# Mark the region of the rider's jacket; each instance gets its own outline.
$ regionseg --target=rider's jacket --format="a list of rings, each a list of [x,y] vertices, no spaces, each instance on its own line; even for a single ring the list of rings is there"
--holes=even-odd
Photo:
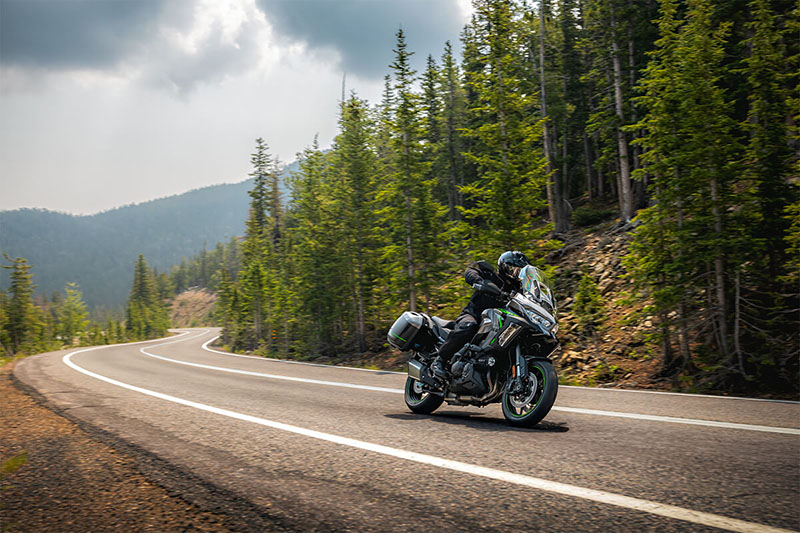
[[[472,286],[485,280],[493,283],[501,290],[507,291],[512,288],[504,285],[503,279],[496,272],[492,265],[485,261],[479,261],[469,265],[466,270],[464,276],[467,283]],[[468,314],[479,320],[482,312],[486,309],[491,308],[501,307],[506,303],[501,298],[481,291],[476,291],[472,296],[468,304],[463,310],[461,314]]]

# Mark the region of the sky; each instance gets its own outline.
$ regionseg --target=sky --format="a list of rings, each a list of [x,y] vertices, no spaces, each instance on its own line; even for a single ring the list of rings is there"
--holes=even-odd
[[[76,214],[89,214],[220,183],[247,180],[256,137],[265,139],[273,156],[288,164],[318,135],[321,147],[328,147],[336,133],[343,78],[348,91],[377,104],[392,59],[396,33],[402,26],[415,68],[421,72],[428,54],[440,59],[447,39],[459,50],[459,33],[470,17],[470,0],[0,0],[0,210],[34,207]]]

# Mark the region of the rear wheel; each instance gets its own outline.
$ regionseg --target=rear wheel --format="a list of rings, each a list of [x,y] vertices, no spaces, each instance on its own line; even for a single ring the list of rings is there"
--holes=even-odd
[[[551,363],[545,360],[534,360],[528,362],[528,377],[521,390],[503,392],[502,407],[504,416],[510,425],[522,427],[533,427],[547,415],[555,402],[558,388],[558,382],[556,373]]]
[[[406,404],[412,412],[420,414],[430,414],[440,406],[443,402],[443,397],[423,391],[422,383],[415,379],[408,377],[405,386],[405,391],[404,395]]]

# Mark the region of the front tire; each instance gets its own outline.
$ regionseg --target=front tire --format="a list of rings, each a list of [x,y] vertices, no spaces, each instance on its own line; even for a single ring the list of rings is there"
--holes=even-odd
[[[421,382],[408,376],[405,386],[405,391],[404,396],[406,404],[411,411],[418,414],[430,414],[440,406],[443,402],[443,397],[423,391]]]
[[[556,373],[551,363],[545,360],[533,360],[528,362],[529,377],[525,386],[524,390],[513,394],[507,390],[503,393],[502,402],[502,408],[503,414],[509,424],[518,427],[532,427],[542,420],[550,411],[555,401],[558,389],[558,381]]]

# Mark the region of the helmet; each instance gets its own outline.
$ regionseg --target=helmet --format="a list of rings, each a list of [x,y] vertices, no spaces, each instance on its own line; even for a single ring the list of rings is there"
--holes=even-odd
[[[522,252],[516,251],[506,251],[498,258],[498,272],[505,282],[514,283],[518,283],[519,278],[519,274],[522,268],[531,264],[529,260]]]

